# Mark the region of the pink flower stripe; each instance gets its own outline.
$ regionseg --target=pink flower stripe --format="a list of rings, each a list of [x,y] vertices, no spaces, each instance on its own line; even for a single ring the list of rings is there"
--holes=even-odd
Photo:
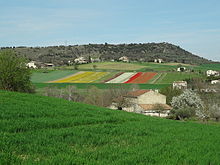
[[[104,81],[105,82],[107,82],[114,79],[119,76],[123,74],[125,72],[119,72],[121,73],[116,73],[118,74],[114,75],[114,77],[112,77]]]
[[[125,82],[123,83],[130,83],[136,79],[143,74],[141,73],[143,72],[139,72],[133,76],[128,80]]]

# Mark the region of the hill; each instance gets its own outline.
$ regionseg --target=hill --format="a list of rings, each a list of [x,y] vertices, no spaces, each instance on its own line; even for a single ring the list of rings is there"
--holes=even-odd
[[[10,48],[15,50],[19,55],[23,55],[32,60],[40,61],[45,62],[51,62],[57,65],[61,65],[66,64],[69,60],[73,60],[77,57],[83,56],[87,58],[91,57],[94,58],[98,58],[104,60],[113,60],[111,59],[118,60],[122,56],[127,56],[132,61],[138,61],[151,62],[156,58],[160,58],[167,62],[174,62],[192,64],[198,64],[211,63],[211,61],[195,55],[175,45],[167,43],[155,43],[133,44],[117,44],[119,45],[110,44],[104,43],[106,44],[96,44],[65,46],[60,46],[38,47],[16,47]],[[6,48],[1,48],[4,49]]]
[[[111,110],[83,104],[70,102],[60,99],[17,93],[0,91],[0,152],[0,164],[98,164],[194,164],[219,164],[220,160],[220,127],[217,125],[209,125],[186,122],[181,122],[145,116],[143,115]]]

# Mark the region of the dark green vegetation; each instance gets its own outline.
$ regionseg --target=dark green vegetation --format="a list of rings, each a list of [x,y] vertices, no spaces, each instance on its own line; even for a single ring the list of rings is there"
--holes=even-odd
[[[191,53],[186,51],[178,46],[173,45],[168,43],[156,43],[134,44],[123,44],[115,45],[105,43],[107,44],[92,44],[86,45],[64,46],[37,47],[18,47],[10,48],[16,50],[14,51],[23,56],[23,55],[32,60],[40,61],[45,62],[51,62],[55,64],[55,65],[59,65],[68,64],[68,61],[80,56],[96,58],[107,61],[112,59],[117,60],[122,56],[127,56],[132,61],[143,61],[147,62],[152,61],[156,58],[160,58],[167,62],[175,62],[192,64],[196,64],[211,63],[209,60],[202,58]]]
[[[130,87],[135,84],[118,84],[116,83],[112,84],[96,83],[35,83],[33,84],[37,87],[35,88],[42,88],[50,86],[55,86],[60,88],[65,87],[71,85],[72,85],[80,89],[86,89],[92,86],[95,86],[99,88],[100,89],[105,89],[121,87],[122,86],[126,88],[130,88]],[[138,84],[138,87],[141,89],[160,89],[168,86],[171,84]]]
[[[26,63],[25,59],[21,57],[17,57],[15,53],[13,51],[7,50],[5,51],[0,51],[0,89],[12,91],[27,92],[34,92],[30,79],[31,78],[31,74],[30,70],[26,67]]]
[[[76,103],[71,102],[60,99],[24,94],[0,91],[0,160],[0,164],[98,164],[191,164],[193,165],[198,164],[202,165],[213,164],[219,164],[220,160],[220,129],[219,125],[209,125],[186,122],[181,122],[158,118],[150,117],[138,114],[110,110],[103,108]]]

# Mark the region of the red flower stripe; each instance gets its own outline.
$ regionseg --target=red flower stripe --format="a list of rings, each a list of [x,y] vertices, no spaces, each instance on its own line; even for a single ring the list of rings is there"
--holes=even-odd
[[[133,76],[128,80],[125,82],[123,83],[130,83],[136,79],[143,74],[141,73],[143,72],[139,72]]]
[[[146,83],[156,75],[158,73],[151,72],[147,72],[145,73],[144,73],[140,76],[138,77],[134,80],[129,83]]]

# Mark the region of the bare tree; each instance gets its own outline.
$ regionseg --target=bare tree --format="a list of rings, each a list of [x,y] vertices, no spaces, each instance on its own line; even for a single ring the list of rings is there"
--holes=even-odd
[[[155,104],[153,108],[155,109],[153,110],[157,110],[156,111],[159,115],[160,118],[160,114],[164,112],[165,110],[164,106],[162,104],[156,103],[158,104]]]
[[[113,88],[115,87],[108,89],[110,90],[110,94],[112,99],[111,99],[113,104],[117,107],[118,110],[121,110],[126,107],[130,107],[132,104],[131,100],[132,99],[128,98],[129,94],[129,89],[122,85],[120,85],[116,88]]]
[[[103,106],[103,96],[102,91],[95,86],[92,86],[87,89],[84,101],[85,102],[83,103],[90,104],[98,106]]]

